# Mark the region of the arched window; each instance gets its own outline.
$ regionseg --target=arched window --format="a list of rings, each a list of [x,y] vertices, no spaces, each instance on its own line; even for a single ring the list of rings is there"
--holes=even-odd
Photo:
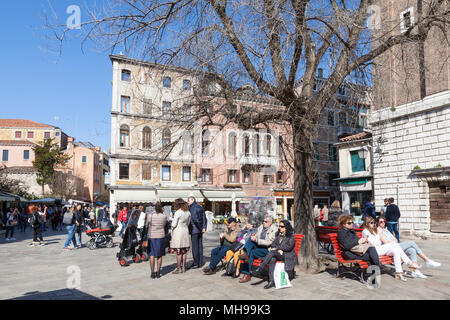
[[[210,143],[211,143],[210,139],[211,139],[209,130],[207,129],[206,129],[202,131],[202,155],[209,155],[210,153]]]
[[[249,156],[250,154],[250,136],[248,134],[244,134],[243,139],[243,141],[242,150],[245,156]]]
[[[164,149],[168,147],[171,143],[171,132],[168,128],[164,130],[162,136],[162,148]]]
[[[236,148],[237,142],[237,138],[236,133],[232,132],[231,132],[228,137],[228,152],[231,157],[236,157],[236,153],[237,149]]]
[[[265,154],[269,156],[271,155],[272,147],[272,136],[268,134],[268,135],[265,136]]]
[[[260,155],[260,138],[259,134],[255,134],[253,137],[253,145],[254,153],[257,157],[258,156]]]
[[[151,149],[152,141],[152,130],[148,127],[144,127],[143,132],[142,139],[143,143],[142,145],[143,149]]]
[[[192,154],[192,144],[193,146],[192,139],[193,141],[191,133],[189,131],[185,130],[183,133],[182,142],[182,154]]]
[[[128,126],[126,125],[122,125],[120,128],[120,147],[129,147],[130,145],[130,130]]]

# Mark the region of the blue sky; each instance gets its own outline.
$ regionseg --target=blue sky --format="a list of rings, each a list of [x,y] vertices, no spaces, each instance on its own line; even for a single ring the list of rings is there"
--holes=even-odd
[[[18,0],[16,1],[3,1],[0,13],[0,32],[2,44],[0,54],[2,74],[0,78],[0,118],[25,119],[60,127],[64,132],[80,141],[88,141],[108,151],[110,144],[110,124],[112,67],[109,58],[109,52],[96,52],[89,46],[82,52],[79,39],[64,42],[62,56],[47,50],[49,43],[40,29],[43,23],[40,17],[49,7],[47,0]],[[82,6],[82,0],[52,0],[55,11],[61,21],[66,21],[69,16],[66,12],[67,7],[74,4]],[[49,44],[55,47],[56,41]]]

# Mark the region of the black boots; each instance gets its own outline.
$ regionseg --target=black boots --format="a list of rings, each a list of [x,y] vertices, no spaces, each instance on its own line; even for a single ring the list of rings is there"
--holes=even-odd
[[[263,287],[265,288],[263,289],[269,289],[275,287],[275,285],[274,281],[269,281],[267,285]]]

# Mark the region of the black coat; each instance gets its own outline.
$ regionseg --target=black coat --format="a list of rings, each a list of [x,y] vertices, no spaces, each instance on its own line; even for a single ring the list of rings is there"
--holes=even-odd
[[[358,260],[363,259],[359,256],[350,251],[350,249],[359,244],[359,238],[355,230],[353,229],[340,228],[338,231],[338,238],[337,236],[338,241],[341,246],[344,257],[344,258],[352,260]]]
[[[328,220],[328,226],[336,227],[338,226],[338,222],[339,216],[343,214],[342,210],[340,208],[332,207],[330,209],[329,207]]]
[[[207,220],[204,208],[196,202],[195,202],[190,205],[189,210],[191,215],[189,229],[190,234],[197,234],[202,233],[202,229],[207,229]]]
[[[385,216],[387,222],[398,222],[398,221],[400,217],[400,212],[398,206],[394,204],[389,204],[386,209]]]
[[[282,249],[285,260],[285,270],[288,271],[293,270],[298,263],[298,259],[297,255],[295,251],[295,243],[296,239],[294,234],[285,237],[278,235],[272,243],[271,248],[277,251]]]

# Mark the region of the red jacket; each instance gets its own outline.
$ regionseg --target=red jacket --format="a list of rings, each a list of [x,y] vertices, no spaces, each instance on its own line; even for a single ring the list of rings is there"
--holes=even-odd
[[[127,220],[127,211],[125,210],[121,210],[119,214],[118,221],[119,222],[123,222],[121,221],[126,222]]]

